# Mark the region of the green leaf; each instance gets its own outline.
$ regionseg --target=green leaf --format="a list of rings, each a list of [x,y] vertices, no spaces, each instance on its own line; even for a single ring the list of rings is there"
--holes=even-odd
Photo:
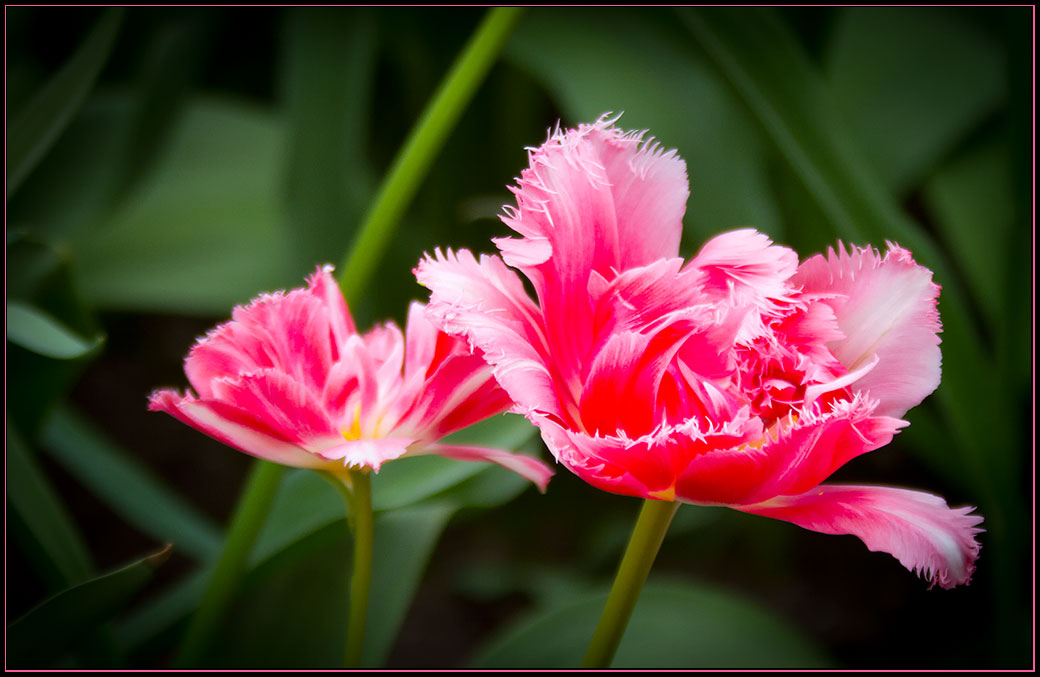
[[[345,521],[341,519],[318,530],[281,551],[255,568],[244,580],[236,602],[222,620],[220,634],[210,645],[209,656],[202,659],[200,664],[206,667],[319,669],[339,667],[342,657],[347,618],[351,546]]]
[[[508,45],[507,56],[517,65],[530,72],[550,90],[567,116],[561,123],[568,126],[594,120],[606,111],[625,112],[618,125],[628,129],[649,129],[665,148],[677,148],[686,162],[693,196],[688,205],[684,251],[696,250],[704,240],[722,230],[751,224],[779,238],[782,226],[768,184],[765,139],[707,62],[678,38],[668,15],[629,10],[602,10],[591,14],[582,10],[536,9],[525,19]],[[653,74],[666,75],[667,84]]]
[[[108,220],[97,228],[86,230],[72,243],[78,257],[80,281],[85,296],[97,306],[109,309],[201,313],[225,316],[231,306],[248,300],[259,292],[300,285],[306,270],[292,270],[289,253],[291,239],[282,227],[280,176],[284,142],[284,131],[271,113],[242,105],[215,101],[197,101],[186,109],[154,171]]]
[[[392,649],[434,549],[444,528],[457,508],[451,501],[443,501],[384,512],[377,515],[374,524],[373,570],[368,617],[361,664],[368,667],[382,667]]]
[[[332,486],[318,474],[309,470],[296,469],[285,472],[250,555],[250,562],[254,566],[272,557],[283,549],[336,521],[344,519],[344,501]]]
[[[925,186],[925,200],[940,232],[961,266],[980,305],[991,323],[998,322],[1004,301],[1005,264],[1014,224],[1014,214],[1009,151],[1002,139],[996,139],[959,156],[940,169]]]
[[[830,664],[820,651],[786,622],[742,599],[711,588],[682,583],[649,582],[643,589],[613,663],[613,668],[646,669],[690,668],[821,668]],[[488,669],[562,669],[578,667],[606,599],[605,593],[578,601],[569,601],[552,609],[540,610],[513,625],[487,646],[473,662],[473,666]]]
[[[929,7],[859,7],[843,10],[831,35],[830,46],[825,60],[827,77],[835,98],[851,130],[876,173],[893,192],[900,194],[915,186],[936,163],[1000,105],[1005,95],[1003,54],[996,43],[967,15],[951,8]]]
[[[115,636],[117,643],[124,653],[130,653],[138,650],[145,644],[153,640],[190,614],[196,607],[202,598],[211,572],[206,568],[195,572],[159,593],[146,605],[136,610],[117,623]]]
[[[309,266],[336,258],[349,245],[362,209],[370,200],[375,181],[367,160],[368,120],[376,50],[376,28],[374,16],[368,11],[310,7],[292,9],[286,21],[284,57],[284,84],[288,131],[287,192],[288,225],[301,265]]]
[[[88,581],[59,593],[7,627],[7,657],[9,665],[28,667],[52,664],[77,647],[81,641],[90,637],[97,628],[113,618],[151,578],[154,570],[168,558],[172,547],[168,546],[163,550],[118,570]]]
[[[128,523],[158,540],[176,544],[179,552],[204,560],[217,555],[221,546],[220,530],[194,508],[169,489],[139,463],[109,440],[83,417],[66,408],[57,410],[45,425],[42,436],[42,444],[62,466]]]
[[[27,304],[17,301],[8,301],[6,306],[7,318],[7,340],[28,350],[47,357],[64,360],[79,358],[96,349],[103,341],[102,335],[89,340],[81,337],[44,312]]]
[[[118,7],[107,11],[77,51],[17,115],[10,124],[7,131],[7,197],[10,198],[55,142],[86,98],[109,55],[121,22],[123,10]]]
[[[35,569],[48,575],[51,588],[60,589],[81,582],[90,576],[92,566],[88,550],[63,504],[19,434],[9,423],[7,429],[7,499],[16,514],[23,522],[45,556],[45,565]]]

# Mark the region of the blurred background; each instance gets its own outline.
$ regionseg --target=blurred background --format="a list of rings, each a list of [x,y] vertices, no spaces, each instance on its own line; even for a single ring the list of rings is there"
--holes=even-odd
[[[943,495],[951,505],[977,505],[986,519],[977,571],[970,587],[931,589],[887,555],[869,552],[861,543],[723,509],[682,506],[669,533],[614,666],[650,667],[1025,668],[1033,664],[1032,8],[528,10],[433,165],[365,295],[351,307],[360,326],[403,317],[409,300],[427,298],[410,273],[423,252],[442,245],[490,252],[509,185],[550,130],[622,111],[621,128],[646,129],[687,161],[691,186],[682,249],[688,257],[716,232],[752,225],[806,257],[838,242],[904,245],[933,270],[942,293],[944,371],[941,389],[907,416],[912,424],[891,445],[848,463],[835,480],[914,487]],[[91,581],[44,610],[46,637],[23,622],[7,667],[167,667],[198,598],[252,460],[145,406],[153,388],[186,385],[181,361],[196,338],[258,292],[297,286],[321,262],[340,263],[389,163],[485,11],[478,9],[96,9],[8,7],[5,12],[7,75],[7,412],[6,612],[9,625],[52,594]],[[548,667],[578,664],[641,502],[597,491],[561,469],[544,497],[497,467],[406,458],[385,467],[376,480],[377,575],[364,663],[392,667]],[[233,607],[205,662],[218,667],[334,667],[341,653],[349,546],[338,495],[311,474],[287,471]],[[527,423],[504,416],[463,435],[549,456]],[[139,561],[173,543],[168,559]]]

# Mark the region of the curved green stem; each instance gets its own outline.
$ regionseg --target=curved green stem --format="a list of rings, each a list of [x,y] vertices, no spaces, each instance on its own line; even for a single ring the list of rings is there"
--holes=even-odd
[[[319,471],[323,476],[334,485],[344,498],[347,508],[347,517],[353,540],[353,566],[350,583],[349,617],[346,642],[344,668],[356,668],[360,666],[364,641],[372,567],[373,537],[373,518],[370,475],[367,470],[352,471],[347,469],[341,473]]]
[[[354,301],[371,276],[397,225],[401,215],[408,206],[434,158],[443,145],[458,119],[497,57],[522,14],[523,9],[515,7],[499,7],[491,10],[479,26],[416,124],[385,179],[348,254],[340,266],[339,278],[341,287],[348,301]]]
[[[174,664],[178,667],[196,666],[208,648],[213,633],[237,589],[254,542],[262,526],[273,499],[284,468],[277,464],[258,460],[254,465],[245,488],[241,494],[229,527],[224,548],[210,578],[200,606],[192,617]]]
[[[610,666],[642,588],[647,578],[679,503],[647,499],[644,503],[599,622],[582,663],[582,668],[606,668]]]

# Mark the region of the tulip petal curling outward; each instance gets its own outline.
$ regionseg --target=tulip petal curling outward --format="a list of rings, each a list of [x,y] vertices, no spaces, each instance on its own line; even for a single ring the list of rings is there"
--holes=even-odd
[[[537,459],[496,449],[438,445],[439,438],[506,410],[511,404],[479,351],[471,351],[466,342],[437,330],[417,302],[410,309],[405,335],[391,322],[359,335],[328,265],[310,276],[307,287],[262,296],[233,310],[232,320],[213,329],[195,344],[185,361],[185,372],[194,391],[182,395],[169,388],[152,393],[148,409],[166,412],[222,442],[255,456],[289,466],[331,470],[346,467],[379,469],[382,463],[407,455],[438,454],[462,460],[495,462],[533,481],[543,492],[553,471]]]
[[[439,250],[420,261],[415,275],[432,293],[427,313],[442,331],[466,338],[490,365],[517,410],[537,425],[555,458],[595,487],[625,495],[729,507],[792,522],[819,532],[852,534],[944,587],[968,582],[979,547],[975,539],[981,519],[925,493],[878,487],[836,487],[819,484],[853,458],[886,445],[906,422],[900,418],[938,386],[940,374],[938,291],[930,271],[916,263],[909,252],[891,243],[885,255],[874,249],[842,246],[799,264],[797,253],[750,229],[721,234],[705,244],[698,255],[686,263],[677,255],[688,188],[684,161],[638,134],[622,132],[605,116],[594,123],[552,133],[544,145],[529,152],[530,163],[513,189],[518,206],[507,208],[502,220],[521,237],[496,240],[501,257]],[[517,271],[529,280],[537,298],[531,300]]]

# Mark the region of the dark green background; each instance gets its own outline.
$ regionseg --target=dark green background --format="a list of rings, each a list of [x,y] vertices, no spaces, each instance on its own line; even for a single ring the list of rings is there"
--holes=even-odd
[[[678,513],[616,666],[1028,667],[1032,660],[1031,359],[1032,9],[873,8],[760,10],[591,10],[529,9],[427,176],[369,290],[353,309],[360,326],[403,316],[409,299],[426,297],[409,272],[423,252],[440,245],[490,251],[509,184],[558,120],[567,127],[616,110],[623,128],[645,128],[687,160],[691,185],[682,249],[688,256],[716,232],[752,224],[806,257],[838,241],[908,246],[942,286],[944,377],[939,391],[908,415],[912,424],[892,445],[851,462],[836,479],[914,487],[940,493],[953,505],[976,504],[986,520],[975,581],[954,591],[931,590],[887,555],[870,553],[853,537],[828,537],[732,511],[685,506]],[[376,187],[409,130],[484,11],[464,9],[6,9],[8,157],[7,248],[8,338],[7,622],[55,593],[174,543],[170,559],[146,577],[140,565],[43,609],[60,629],[40,655],[24,625],[14,667],[33,665],[162,667],[168,664],[206,563],[211,561],[250,460],[163,415],[145,412],[146,396],[155,387],[185,384],[180,362],[195,338],[258,292],[298,285],[317,263],[341,261]],[[404,667],[549,666],[576,663],[599,610],[594,600],[612,576],[639,502],[598,492],[562,470],[543,497],[499,472],[403,460],[386,467],[375,490],[396,496],[376,518],[384,536],[367,664]],[[332,489],[290,473],[265,558],[252,571],[207,663],[228,667],[334,666],[340,651],[347,542]],[[538,449],[528,430],[505,421],[480,434]]]

